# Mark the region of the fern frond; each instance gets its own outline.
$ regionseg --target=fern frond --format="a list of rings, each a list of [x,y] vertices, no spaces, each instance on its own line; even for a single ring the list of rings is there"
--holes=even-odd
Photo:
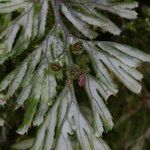
[[[97,68],[95,70],[97,73],[98,78],[107,84],[107,81],[106,76],[105,79],[106,81],[103,79],[106,74],[106,72],[108,69],[112,71],[117,78],[122,82],[133,92],[138,94],[139,93],[140,93],[142,87],[138,81],[142,79],[142,74],[136,70],[136,68],[141,62],[145,61],[150,62],[150,56],[148,55],[146,55],[138,50],[125,45],[123,45],[111,42],[95,42],[95,44],[92,43],[94,42],[85,42],[85,44],[84,44],[87,49],[86,49],[92,58],[92,59],[94,63],[93,65],[97,65],[93,68]],[[100,68],[104,67],[103,68],[103,69]],[[105,72],[103,71],[104,69],[105,71]],[[101,63],[101,67],[100,65]]]
[[[92,129],[89,124],[80,111],[79,107],[76,100],[73,89],[72,87],[65,87],[59,97],[57,98],[56,102],[53,106],[53,108],[49,111],[45,121],[40,128],[36,139],[32,149],[34,150],[43,149],[47,149],[45,150],[52,149],[53,147],[53,143],[55,136],[55,134],[57,135],[58,133],[58,139],[56,139],[57,144],[56,145],[56,149],[67,149],[69,150],[74,149],[74,145],[71,139],[72,134],[76,134],[77,140],[79,142],[82,149],[94,149],[98,148],[105,149],[109,149],[108,147],[102,139],[98,139],[96,138]],[[55,132],[56,129],[59,132],[56,134]]]
[[[21,135],[27,133],[31,126],[37,126],[38,129],[36,138],[29,144],[32,144],[31,149],[34,150],[66,149],[70,150],[74,149],[103,150],[108,150],[110,149],[102,139],[103,131],[107,132],[113,128],[113,124],[112,117],[106,105],[108,98],[112,95],[117,95],[118,88],[114,79],[117,77],[128,89],[137,94],[139,94],[142,88],[140,82],[143,76],[136,68],[143,62],[150,62],[150,55],[145,54],[136,49],[129,46],[107,41],[99,41],[95,40],[99,33],[99,29],[105,32],[109,32],[115,35],[119,35],[122,30],[106,16],[101,14],[101,10],[128,19],[134,19],[138,16],[134,9],[139,5],[135,2],[131,3],[122,3],[112,2],[105,0],[100,1],[86,0],[78,1],[40,0],[36,1],[28,0],[10,0],[8,1],[0,1],[0,13],[5,13],[13,15],[17,12],[18,16],[13,18],[10,17],[9,23],[1,34],[0,53],[0,64],[2,64],[10,57],[19,55],[26,50],[29,54],[14,71],[10,72],[0,83],[0,92],[4,94],[5,100],[16,99],[15,104],[17,110],[20,106],[25,106],[26,111],[24,116],[23,123],[17,131]],[[78,87],[85,88],[90,104],[90,110],[93,116],[91,124],[80,108],[80,107],[75,95],[75,90],[73,84],[74,81],[78,81]],[[93,68],[95,72],[91,75],[77,65],[72,57],[72,50],[81,51],[86,51],[90,57]],[[48,27],[47,19],[49,12],[53,16],[54,20],[52,27]],[[80,32],[78,34],[69,32],[71,25]],[[30,51],[30,44],[33,45]],[[53,12],[49,11],[52,7]],[[44,32],[49,31],[48,34]]]
[[[48,1],[42,0],[41,1],[37,3],[36,1],[34,2],[22,0],[17,0],[13,1],[6,1],[5,3],[1,3],[0,6],[0,13],[8,13],[12,12],[20,14],[14,19],[11,19],[11,17],[8,25],[7,24],[4,30],[1,34],[0,37],[3,41],[3,42],[4,43],[0,44],[0,48],[3,50],[1,54],[0,64],[1,63],[2,63],[9,57],[14,56],[12,55],[17,55],[23,52],[28,46],[32,40],[34,40],[37,35],[41,35],[45,33],[46,20],[49,6],[48,5]]]

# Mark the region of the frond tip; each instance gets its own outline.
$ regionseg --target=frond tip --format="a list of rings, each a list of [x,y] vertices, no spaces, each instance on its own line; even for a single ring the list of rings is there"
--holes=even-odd
[[[83,42],[86,49],[92,59],[94,69],[95,69],[97,76],[98,79],[103,83],[108,86],[108,84],[111,91],[116,88],[115,87],[113,82],[107,70],[109,70],[125,85],[133,92],[137,94],[141,92],[141,88],[142,88],[139,82],[143,77],[143,76],[140,72],[136,70],[136,67],[142,62],[150,62],[150,55],[145,55],[147,54],[143,53],[136,49],[129,46],[123,45],[116,43],[111,42],[107,42],[103,41],[105,42],[94,42],[96,43],[90,42]]]
[[[48,150],[54,147],[53,142],[55,142],[55,149],[71,150],[75,148],[76,144],[74,145],[72,139],[71,141],[71,136],[75,134],[79,143],[81,148],[83,149],[87,149],[92,150],[98,148],[105,149],[109,149],[105,142],[100,138],[96,138],[92,129],[90,125],[80,111],[80,110],[75,97],[73,88],[71,87],[68,87],[64,88],[60,95],[58,97],[53,107],[48,113],[45,121],[41,126],[38,132],[37,137],[33,145],[32,150],[44,149]],[[58,137],[57,136],[59,137],[55,140],[54,141],[54,137]],[[45,144],[42,142],[45,141]]]

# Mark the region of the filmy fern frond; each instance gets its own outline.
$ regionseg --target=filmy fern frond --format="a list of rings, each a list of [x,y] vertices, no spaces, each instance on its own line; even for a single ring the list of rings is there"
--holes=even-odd
[[[15,70],[9,73],[0,83],[0,92],[4,94],[3,100],[16,99],[15,102],[16,109],[25,105],[26,110],[22,124],[16,133],[25,134],[32,125],[38,127],[37,137],[29,141],[31,150],[48,150],[52,149],[65,150],[79,149],[98,150],[110,150],[108,146],[102,139],[103,131],[107,132],[113,128],[113,124],[112,117],[106,105],[108,98],[112,95],[117,95],[118,89],[114,79],[117,77],[128,89],[137,94],[139,94],[142,88],[140,82],[143,76],[136,68],[143,62],[150,62],[150,55],[145,54],[138,50],[129,46],[107,41],[97,41],[96,38],[99,34],[99,31],[105,32],[109,32],[115,35],[119,35],[122,31],[117,25],[110,20],[108,16],[101,13],[102,11],[106,13],[111,13],[127,19],[134,19],[138,16],[134,9],[139,5],[135,2],[129,3],[124,2],[120,3],[107,0],[83,0],[81,1],[63,0],[0,0],[0,14],[10,14],[9,22],[1,33],[0,54],[0,63],[2,64],[14,55],[18,57],[24,51],[28,51],[28,55]],[[84,88],[89,100],[91,113],[93,117],[91,124],[82,112],[75,94],[74,81],[77,81],[80,88]],[[72,54],[81,54],[83,51],[89,54],[94,73],[87,72],[75,64]],[[71,30],[72,26],[77,33]],[[49,14],[53,17],[49,20]],[[61,89],[58,88],[61,83]],[[52,27],[48,24],[53,24]]]

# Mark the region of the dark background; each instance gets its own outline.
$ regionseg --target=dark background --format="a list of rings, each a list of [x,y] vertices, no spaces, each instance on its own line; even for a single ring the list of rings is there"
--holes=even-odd
[[[142,93],[140,95],[136,95],[128,91],[125,87],[120,84],[120,90],[118,96],[115,98],[111,98],[109,101],[109,107],[114,118],[115,128],[111,132],[106,135],[105,136],[106,141],[110,144],[112,149],[117,150],[149,150],[150,148],[150,65],[149,63],[145,63],[139,67],[139,70],[143,73],[144,77],[142,81],[143,89],[142,88]],[[140,49],[145,52],[150,53],[150,1],[148,0],[143,0],[139,1],[140,6],[137,10],[139,14],[138,18],[135,21],[127,22],[123,20],[123,32],[120,38],[119,39],[114,38],[115,40],[120,42],[123,43],[131,45]]]

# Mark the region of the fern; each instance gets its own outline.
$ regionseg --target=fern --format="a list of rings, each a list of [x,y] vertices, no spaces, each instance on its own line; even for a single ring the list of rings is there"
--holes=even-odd
[[[127,19],[136,19],[137,13],[133,10],[139,5],[135,2],[113,2],[109,0],[84,0],[80,1],[64,0],[0,0],[0,12],[4,18],[4,26],[1,30],[0,57],[0,62],[2,66],[9,58],[14,59],[19,56],[25,51],[29,55],[11,72],[1,81],[0,86],[1,95],[0,100],[4,103],[10,99],[14,100],[16,109],[26,105],[26,110],[22,124],[16,132],[22,135],[25,134],[32,125],[38,127],[37,136],[33,139],[26,141],[30,143],[27,147],[33,150],[64,149],[62,150],[82,149],[97,150],[110,149],[106,143],[102,139],[103,132],[107,132],[113,128],[113,124],[112,117],[106,105],[108,98],[112,95],[116,95],[118,91],[116,83],[114,79],[118,78],[128,89],[137,94],[139,94],[142,88],[140,82],[143,77],[141,73],[136,68],[143,62],[150,62],[150,55],[145,54],[138,50],[129,46],[107,41],[96,41],[100,31],[104,33],[108,32],[115,35],[120,35],[121,29],[114,23],[110,20],[107,14],[111,13]],[[78,86],[86,91],[90,104],[89,109],[93,117],[91,120],[85,116],[80,107],[75,93],[74,82],[78,81]],[[74,57],[86,52],[90,58],[94,72],[88,72],[75,63]],[[105,15],[101,13],[105,11]],[[57,87],[61,84],[61,88]]]

